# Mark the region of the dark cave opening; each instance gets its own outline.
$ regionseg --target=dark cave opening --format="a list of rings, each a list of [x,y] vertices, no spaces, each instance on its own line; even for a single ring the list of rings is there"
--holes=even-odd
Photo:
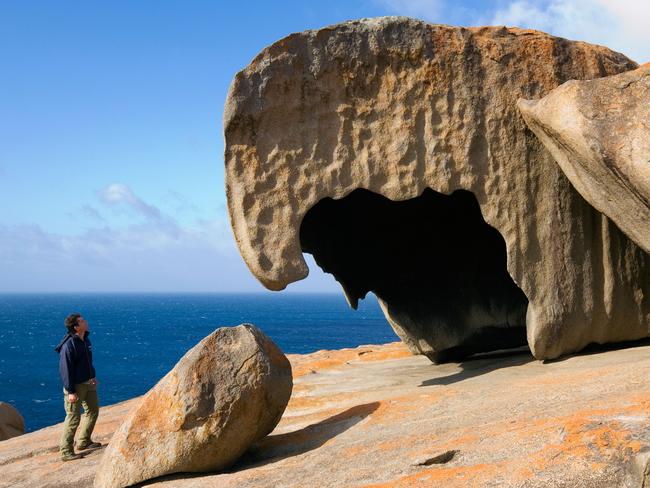
[[[343,287],[352,308],[371,291],[384,302],[391,320],[403,330],[418,350],[435,362],[455,360],[476,353],[527,345],[525,322],[528,301],[524,293],[513,281],[506,269],[506,244],[500,233],[484,221],[479,205],[473,193],[461,189],[447,195],[427,189],[418,197],[403,201],[394,201],[365,189],[358,189],[341,199],[324,198],[307,212],[300,227],[300,241],[303,252],[310,253],[324,271],[332,274]]]

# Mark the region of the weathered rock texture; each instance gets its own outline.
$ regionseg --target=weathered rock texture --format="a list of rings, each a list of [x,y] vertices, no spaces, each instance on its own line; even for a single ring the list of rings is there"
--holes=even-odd
[[[407,487],[446,488],[637,488],[650,482],[650,476],[643,474],[650,446],[650,345],[580,356],[544,365],[527,354],[486,356],[457,364],[433,365],[423,356],[412,356],[402,343],[336,351],[323,351],[303,356],[290,356],[294,377],[294,392],[282,419],[273,433],[260,441],[228,472],[205,474],[177,474],[146,483],[148,488],[310,488],[326,486],[333,488]],[[60,462],[57,447],[61,424],[0,443],[0,488],[89,488],[103,451],[96,451],[72,465]],[[106,442],[137,400],[103,408],[96,430],[98,440]]]
[[[212,471],[229,467],[255,441],[259,440],[272,431],[280,420],[291,394],[292,380],[290,363],[277,346],[256,327],[246,324],[237,327],[218,329],[189,351],[161,381],[145,395],[113,437],[104,455],[94,482],[95,488],[120,488],[170,473]]]
[[[4,440],[24,434],[25,428],[24,419],[15,407],[8,403],[0,401],[0,441]]]
[[[499,27],[457,28],[392,17],[357,21],[288,36],[262,51],[232,82],[224,113],[227,198],[231,221],[240,252],[253,274],[268,288],[278,291],[309,273],[301,251],[307,251],[341,283],[352,305],[369,291],[375,291],[391,324],[412,351],[424,353],[434,360],[521,343],[527,340],[536,358],[551,358],[595,342],[620,341],[649,335],[650,263],[643,252],[576,192],[541,143],[527,128],[516,107],[517,98],[540,98],[567,80],[603,77],[636,68],[634,61],[603,47],[557,38],[535,31]],[[403,206],[419,207],[420,219],[404,217]],[[476,279],[494,272],[496,279]]]
[[[556,89],[539,101],[520,100],[519,108],[529,126],[551,153],[573,185],[586,200],[616,223],[625,234],[650,253],[650,65],[635,70],[614,76],[589,81],[569,81]]]

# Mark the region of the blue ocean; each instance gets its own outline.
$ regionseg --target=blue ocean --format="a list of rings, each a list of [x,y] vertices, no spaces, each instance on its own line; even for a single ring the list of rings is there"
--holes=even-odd
[[[80,312],[89,322],[101,404],[108,405],[143,394],[171,369],[186,351],[218,327],[236,325],[246,322],[255,324],[274,340],[285,353],[307,353],[322,349],[335,349],[396,341],[397,337],[387,323],[373,295],[360,302],[358,311],[351,310],[340,294],[252,293],[248,294],[0,294],[0,400],[13,404],[24,416],[27,432],[60,422],[64,419],[62,386],[58,374],[58,354],[53,350],[65,333],[64,320],[68,313]]]

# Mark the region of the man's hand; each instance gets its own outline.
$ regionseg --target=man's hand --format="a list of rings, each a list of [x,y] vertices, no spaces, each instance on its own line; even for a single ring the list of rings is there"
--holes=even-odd
[[[69,393],[68,396],[68,401],[71,403],[76,403],[78,399],[78,397],[76,393]]]

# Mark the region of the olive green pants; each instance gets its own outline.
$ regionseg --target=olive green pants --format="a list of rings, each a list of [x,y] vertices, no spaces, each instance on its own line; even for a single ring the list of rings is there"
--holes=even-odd
[[[73,454],[74,451],[73,446],[75,434],[80,423],[81,417],[81,406],[83,406],[84,412],[84,420],[78,440],[78,444],[89,444],[91,441],[91,437],[99,412],[99,402],[95,385],[81,384],[76,384],[75,388],[78,400],[72,404],[68,399],[68,393],[64,388],[64,402],[66,414],[63,430],[60,442],[60,452],[62,456]]]

